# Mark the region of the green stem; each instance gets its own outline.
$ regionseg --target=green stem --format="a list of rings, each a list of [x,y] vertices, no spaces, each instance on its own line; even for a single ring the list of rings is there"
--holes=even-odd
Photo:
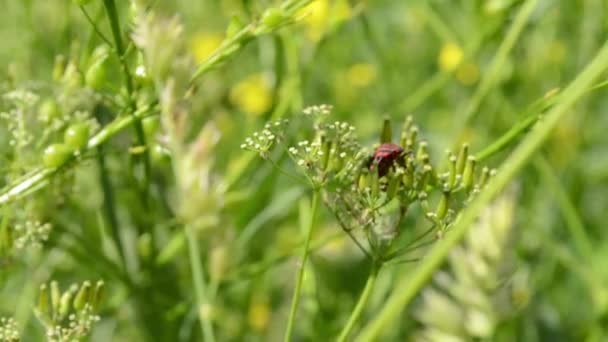
[[[134,89],[132,76],[127,63],[125,50],[122,39],[122,35],[120,25],[118,14],[114,0],[104,0],[104,4],[110,23],[111,29],[115,44],[115,50],[121,65],[123,73],[125,77],[125,81],[128,97],[129,106],[131,110],[130,113],[132,117],[137,109],[133,97]],[[144,181],[142,198],[144,206],[147,207],[148,203],[148,194],[151,175],[151,169],[149,155],[147,148],[142,154],[142,161],[144,168]],[[141,146],[146,147],[146,139],[141,120],[137,119],[134,123],[134,127],[138,144]]]
[[[553,196],[561,211],[572,239],[579,255],[583,257],[586,262],[592,261],[593,255],[593,246],[590,239],[585,230],[584,224],[575,206],[570,199],[551,166],[545,159],[540,156],[534,160],[534,164],[541,176],[541,180],[546,184]]]
[[[199,243],[195,231],[190,227],[185,227],[186,231],[189,248],[189,256],[196,298],[197,308],[197,312],[201,325],[201,330],[204,337],[204,341],[209,342],[215,341],[213,329],[210,318],[202,315],[201,310],[203,306],[208,305],[207,288],[202,263],[200,257],[200,252]]]
[[[443,262],[452,248],[462,240],[479,214],[490,202],[511,180],[539,148],[557,124],[598,76],[608,68],[608,42],[606,42],[594,59],[564,91],[558,100],[556,105],[547,113],[542,122],[534,131],[523,140],[502,165],[497,175],[491,179],[487,185],[462,213],[448,234],[430,250],[413,274],[407,273],[396,284],[404,284],[394,291],[382,310],[376,317],[376,319],[366,326],[355,341],[374,341],[384,328],[400,315],[403,309],[416,295]]]
[[[105,214],[108,224],[110,227],[111,235],[121,260],[121,264],[126,268],[126,260],[124,252],[123,245],[120,235],[118,219],[116,212],[113,190],[105,162],[105,158],[103,150],[103,146],[99,146],[98,149],[97,160],[99,168],[99,179],[103,192],[103,205]]]
[[[366,305],[376,281],[379,272],[382,265],[374,262],[366,283],[364,288],[355,307],[350,316],[347,323],[344,327],[337,340],[338,342],[342,342],[346,341],[347,337],[351,332],[362,313],[364,308]]]
[[[310,248],[310,244],[313,233],[315,217],[317,211],[320,194],[320,189],[315,189],[312,197],[310,217],[309,217],[307,234],[302,254],[300,267],[298,273],[290,311],[287,326],[284,337],[284,342],[290,342],[293,331],[294,323],[299,301],[305,270]]]

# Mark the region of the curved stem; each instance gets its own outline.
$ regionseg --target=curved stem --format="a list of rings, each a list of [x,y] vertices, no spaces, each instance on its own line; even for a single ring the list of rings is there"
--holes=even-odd
[[[300,267],[298,273],[294,292],[291,305],[287,326],[284,337],[284,341],[287,342],[291,341],[291,337],[293,330],[293,326],[298,306],[304,276],[305,268],[309,253],[309,249],[312,235],[313,235],[314,221],[318,205],[320,194],[320,189],[315,189],[313,193],[311,208],[308,224],[307,234],[303,251],[302,252],[302,258]]]
[[[367,303],[371,293],[374,286],[379,272],[381,267],[381,264],[374,262],[366,283],[364,288],[355,307],[350,316],[347,323],[342,330],[337,340],[339,342],[345,341],[352,330],[355,324],[361,315],[363,310]]]
[[[196,296],[197,308],[197,312],[201,325],[201,330],[204,337],[204,341],[211,342],[215,341],[213,327],[209,317],[204,317],[202,314],[203,305],[208,305],[207,288],[202,264],[200,258],[200,252],[199,243],[196,234],[192,227],[185,227],[189,248],[189,256],[193,281]]]

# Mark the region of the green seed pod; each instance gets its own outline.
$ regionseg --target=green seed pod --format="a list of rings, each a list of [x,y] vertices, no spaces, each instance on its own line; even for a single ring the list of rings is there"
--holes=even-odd
[[[89,126],[85,123],[78,123],[69,126],[64,134],[64,142],[67,146],[73,150],[79,150],[86,147],[89,137]]]
[[[324,171],[327,171],[331,155],[332,143],[333,142],[322,139],[322,151],[323,153],[321,166]]]
[[[72,156],[72,151],[69,147],[64,144],[52,144],[45,149],[43,155],[43,164],[48,168],[56,168],[61,166]]]
[[[470,189],[474,182],[474,174],[476,165],[476,161],[475,157],[471,156],[469,156],[464,170],[463,172],[462,181],[462,185],[466,190]]]
[[[85,76],[85,82],[87,86],[94,90],[101,90],[105,84],[107,80],[107,63],[106,63],[108,56],[106,55],[93,62],[87,70]]]
[[[58,319],[61,320],[66,317],[66,316],[70,310],[71,305],[74,292],[70,289],[62,294],[59,305],[58,315]]]
[[[364,190],[368,187],[370,186],[370,182],[371,182],[370,178],[371,178],[369,171],[369,170],[366,169],[360,172],[358,179],[358,184],[359,190]]]
[[[45,319],[43,320],[49,320],[51,315],[51,311],[49,305],[49,290],[46,284],[42,284],[40,287],[39,294],[37,309],[39,314]]]
[[[383,124],[383,126],[380,139],[381,144],[387,143],[391,143],[392,141],[392,127],[390,118],[386,117],[385,118]]]
[[[455,187],[456,178],[457,172],[456,168],[457,160],[456,156],[455,156],[450,152],[448,152],[449,170],[447,185],[447,188],[451,190]]]
[[[372,198],[377,198],[379,194],[380,184],[378,170],[377,168],[371,171],[371,176],[370,183],[371,181],[370,187],[371,185],[371,194]]]
[[[66,60],[65,56],[61,55],[57,55],[55,58],[54,63],[52,75],[54,81],[60,81],[63,76],[66,66]]]
[[[51,281],[50,285],[51,305],[53,313],[54,318],[58,316],[61,298],[61,294],[57,281]]]
[[[457,174],[462,174],[464,170],[467,160],[469,156],[469,145],[465,143],[466,144],[463,144],[459,153],[456,166],[456,170]]]
[[[436,210],[436,217],[441,220],[441,219],[445,218],[446,215],[448,210],[450,193],[449,191],[444,191],[441,197]]]
[[[39,108],[39,117],[40,121],[47,123],[52,121],[57,118],[61,117],[61,112],[59,107],[56,101],[52,99],[45,99],[41,104]]]
[[[101,280],[97,282],[95,289],[92,293],[92,295],[90,301],[89,301],[91,305],[93,310],[95,311],[98,309],[102,299],[105,285],[105,283]]]
[[[287,18],[285,13],[283,9],[277,8],[269,8],[263,13],[261,21],[264,26],[269,29],[273,29],[277,27],[285,22]]]
[[[85,281],[80,288],[76,295],[74,299],[73,306],[75,310],[79,311],[83,309],[88,302],[89,300],[91,289],[91,285],[89,281]]]
[[[160,120],[159,116],[150,116],[142,119],[142,124],[144,132],[145,135],[147,139],[153,139],[156,134],[157,133],[160,126]]]
[[[399,184],[401,181],[401,177],[398,177],[401,175],[399,175],[394,172],[390,172],[388,176],[389,179],[387,188],[386,193],[387,191],[387,196],[390,200],[391,199],[395,197],[399,188]]]
[[[486,184],[489,178],[490,171],[488,167],[483,167],[483,170],[482,168],[480,179],[478,183],[479,188],[482,189]]]

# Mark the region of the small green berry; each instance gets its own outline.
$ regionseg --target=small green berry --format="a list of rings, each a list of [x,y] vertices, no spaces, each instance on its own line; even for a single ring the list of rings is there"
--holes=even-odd
[[[285,14],[283,10],[279,8],[268,8],[264,13],[261,20],[263,24],[269,28],[274,28],[278,26],[284,22],[286,18]]]
[[[152,117],[147,117],[143,119],[142,118],[142,123],[145,136],[149,139],[152,139],[157,132],[159,128],[160,124],[160,121],[158,116],[150,116]]]
[[[56,168],[61,166],[69,159],[72,154],[72,152],[70,148],[64,144],[52,144],[47,147],[44,151],[43,157],[43,161],[44,165],[48,168]]]
[[[68,127],[64,134],[64,141],[65,145],[73,150],[79,150],[85,147],[87,143],[89,136],[89,126],[85,123],[78,123],[72,125]]]

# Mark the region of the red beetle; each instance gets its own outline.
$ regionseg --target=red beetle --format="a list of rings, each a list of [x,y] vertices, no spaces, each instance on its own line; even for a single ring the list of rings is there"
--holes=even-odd
[[[401,146],[391,143],[384,143],[379,146],[375,151],[374,155],[369,159],[367,165],[370,169],[376,166],[378,167],[378,174],[380,177],[385,176],[391,166],[396,162],[403,166],[404,164],[404,156],[409,152],[404,152],[404,150]]]

